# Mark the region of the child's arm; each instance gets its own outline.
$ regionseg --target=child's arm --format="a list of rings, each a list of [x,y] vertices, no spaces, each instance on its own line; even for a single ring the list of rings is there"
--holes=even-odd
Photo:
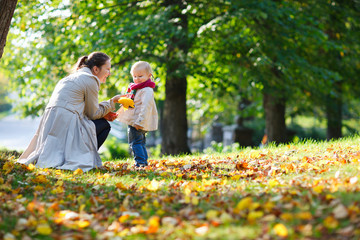
[[[149,88],[144,91],[141,97],[141,105],[137,106],[134,106],[140,108],[138,116],[137,116],[135,121],[134,126],[137,130],[142,129],[144,126],[144,122],[146,121],[145,117],[148,110],[149,110],[149,106],[151,102],[154,98],[154,94],[153,90]]]

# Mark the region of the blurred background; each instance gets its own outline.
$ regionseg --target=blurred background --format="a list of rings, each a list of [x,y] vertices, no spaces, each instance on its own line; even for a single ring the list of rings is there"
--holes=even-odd
[[[151,156],[174,155],[183,153],[239,151],[242,147],[259,147],[271,142],[278,143],[297,142],[305,139],[330,140],[359,133],[360,90],[360,0],[320,0],[298,1],[275,0],[271,1],[237,0],[171,0],[148,1],[122,0],[94,0],[78,1],[60,0],[38,1],[21,0],[17,3],[0,66],[0,148],[21,151],[27,146],[36,130],[45,107],[55,85],[60,79],[68,75],[78,58],[94,51],[106,52],[112,59],[112,74],[102,86],[100,100],[105,100],[116,94],[124,93],[131,81],[130,68],[135,61],[144,60],[151,63],[156,80],[155,97],[159,114],[159,131],[148,133],[147,142]],[[112,132],[101,152],[108,159],[129,157],[125,126],[115,121],[112,125]]]

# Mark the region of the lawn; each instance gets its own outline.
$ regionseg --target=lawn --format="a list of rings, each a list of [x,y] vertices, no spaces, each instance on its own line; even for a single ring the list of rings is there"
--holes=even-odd
[[[135,170],[131,159],[124,161],[117,160],[103,163],[106,169],[99,169],[84,173],[80,169],[73,172],[51,169],[39,169],[32,165],[26,166],[14,163],[17,157],[5,153],[1,155],[0,166],[0,238],[5,239],[356,239],[360,238],[360,196],[359,189],[360,167],[360,154],[359,137],[353,137],[330,142],[308,142],[255,149],[248,148],[229,154],[196,155],[151,159],[147,168],[143,170]]]

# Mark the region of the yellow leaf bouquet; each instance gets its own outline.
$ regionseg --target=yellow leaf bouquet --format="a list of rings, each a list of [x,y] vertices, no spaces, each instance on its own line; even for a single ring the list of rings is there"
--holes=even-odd
[[[131,98],[121,97],[118,101],[118,103],[122,104],[122,106],[127,110],[130,106],[130,108],[134,108],[134,102]]]

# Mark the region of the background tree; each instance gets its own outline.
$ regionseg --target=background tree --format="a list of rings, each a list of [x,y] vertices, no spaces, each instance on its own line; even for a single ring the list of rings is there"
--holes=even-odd
[[[318,27],[318,23],[311,11],[307,12],[313,5],[295,1],[264,1],[260,2],[246,1],[230,1],[228,11],[216,19],[203,32],[203,52],[210,51],[214,52],[216,62],[226,66],[238,66],[238,71],[234,73],[233,77],[246,82],[250,86],[256,86],[263,95],[263,107],[265,112],[266,128],[269,141],[282,142],[287,140],[285,121],[286,102],[298,95],[303,95],[305,90],[309,88],[329,90],[324,80],[334,73],[310,64],[307,54],[315,54],[311,49],[316,49],[320,46],[327,46],[326,37],[322,30]],[[204,44],[211,39],[211,44]],[[316,78],[321,74],[323,78]],[[223,82],[226,86],[229,81]]]
[[[0,0],[0,49],[0,60],[2,56],[4,48],[6,44],[6,41],[12,18],[16,7],[17,1],[18,0]]]
[[[333,1],[326,4],[322,5],[322,15],[321,20],[324,31],[328,35],[328,40],[331,44],[332,48],[321,47],[319,54],[321,58],[320,65],[325,67],[338,74],[338,78],[333,78],[329,79],[331,86],[331,91],[327,92],[324,98],[324,102],[327,121],[327,139],[334,139],[342,137],[342,129],[343,107],[345,102],[344,95],[349,96],[358,97],[359,84],[357,79],[360,73],[359,62],[359,44],[357,40],[360,36],[360,29],[359,18],[360,4],[356,1]],[[347,101],[351,100],[348,97]]]
[[[186,99],[188,68],[187,58],[194,38],[194,32],[208,20],[211,13],[208,9],[207,1],[193,3],[192,1],[148,1],[144,2],[119,0],[111,2],[105,1],[83,1],[75,4],[69,2],[67,6],[61,1],[54,1],[39,3],[28,2],[21,7],[17,26],[25,25],[23,30],[25,34],[35,36],[33,40],[28,42],[31,54],[22,59],[22,63],[16,63],[17,58],[13,56],[7,65],[15,64],[16,70],[14,86],[23,101],[19,106],[25,114],[40,114],[45,104],[45,100],[56,82],[48,81],[64,76],[76,58],[88,52],[99,50],[106,52],[113,57],[114,66],[118,68],[108,88],[113,91],[130,82],[129,67],[133,62],[140,59],[149,61],[155,65],[157,75],[166,81],[159,82],[159,86],[165,86],[165,92],[162,122],[162,153],[169,154],[190,153],[187,143],[187,124]],[[30,92],[23,89],[25,85],[35,86]],[[44,17],[35,20],[34,12]],[[19,53],[24,57],[22,50],[28,51],[19,46]],[[24,62],[28,63],[29,67],[23,66]],[[122,77],[125,81],[118,80]]]
[[[156,95],[162,118],[162,153],[175,154],[190,151],[187,143],[188,121],[187,110],[191,109],[191,120],[198,119],[204,124],[213,116],[220,115],[227,124],[233,123],[233,115],[265,117],[270,141],[282,142],[287,140],[285,121],[287,109],[292,109],[291,116],[301,111],[294,109],[305,109],[311,111],[312,105],[323,106],[325,97],[331,91],[335,92],[333,82],[343,81],[342,90],[352,101],[356,95],[355,80],[358,73],[359,45],[356,40],[359,18],[356,10],[350,11],[350,2],[338,16],[346,19],[336,28],[341,37],[330,38],[327,30],[331,29],[332,24],[329,18],[333,1],[301,1],[269,0],[258,2],[247,0],[242,1],[224,0],[158,1],[104,0],[71,2],[56,0],[40,2],[25,0],[19,3],[10,34],[12,45],[6,59],[1,60],[11,74],[13,88],[18,94],[18,107],[25,115],[34,114],[40,115],[57,80],[65,76],[79,57],[94,50],[101,50],[112,56],[113,73],[106,87],[102,91],[102,97],[124,91],[131,80],[129,72],[132,62],[142,59],[151,62],[158,78]],[[341,61],[346,67],[333,68],[337,63],[332,53],[344,53]],[[245,113],[238,110],[238,104],[246,100],[251,103]],[[344,17],[348,11],[350,16]]]

